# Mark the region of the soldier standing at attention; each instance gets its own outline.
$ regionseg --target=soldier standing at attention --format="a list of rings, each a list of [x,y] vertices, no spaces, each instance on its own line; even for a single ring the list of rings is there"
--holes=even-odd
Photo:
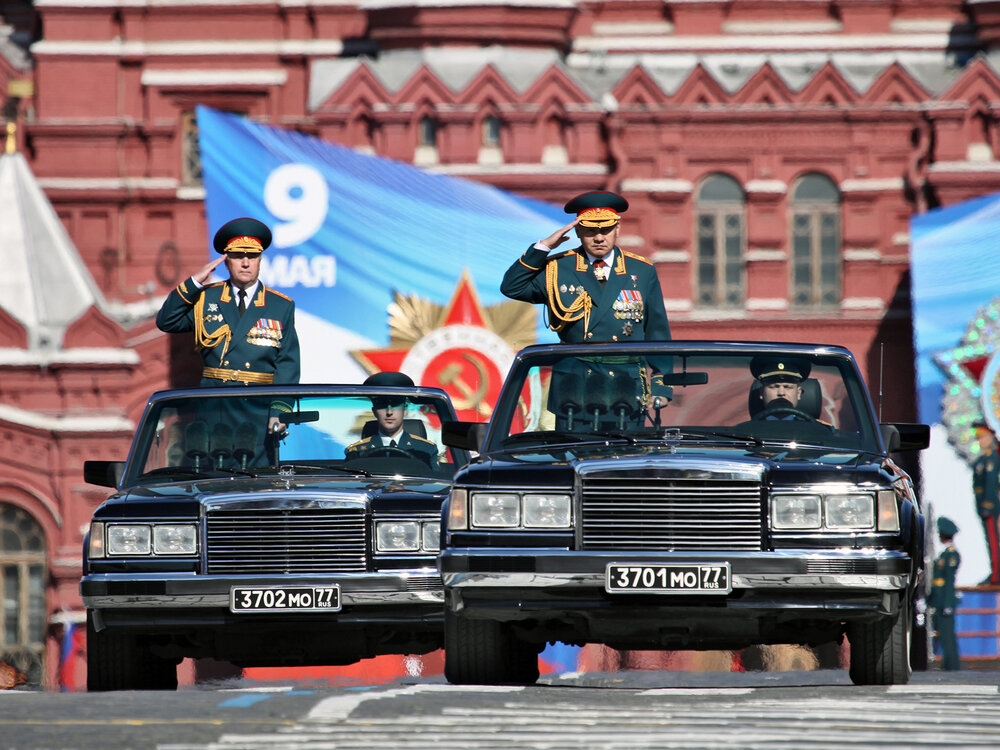
[[[575,197],[565,205],[565,211],[577,216],[574,221],[531,247],[507,270],[501,284],[501,293],[513,299],[546,305],[549,327],[557,332],[563,343],[611,341],[668,340],[671,336],[657,273],[652,263],[641,256],[621,250],[616,244],[620,228],[620,215],[629,205],[622,196],[606,191],[592,191]],[[582,246],[567,251],[552,253],[569,238],[568,231],[573,228]]]
[[[978,514],[982,523],[989,557],[990,573],[979,585],[1000,585],[1000,527],[1000,474],[1000,459],[998,459],[996,437],[985,420],[977,420],[973,425],[980,450],[980,454],[973,464],[973,488]]]
[[[955,622],[955,611],[959,602],[959,597],[956,591],[955,577],[961,559],[952,540],[959,529],[949,518],[942,517],[937,520],[938,537],[945,548],[935,560],[930,594],[926,604],[933,609],[933,622],[937,640],[942,652],[942,669],[952,671],[960,668]]]
[[[290,298],[263,285],[259,280],[261,254],[271,243],[271,231],[261,222],[248,217],[227,222],[215,235],[213,245],[221,257],[209,263],[176,287],[168,296],[157,315],[157,326],[164,332],[194,332],[196,350],[200,352],[203,362],[201,386],[268,384],[297,384],[300,376],[300,350],[294,323],[294,303]],[[230,276],[228,281],[208,284],[212,271],[224,261]]]

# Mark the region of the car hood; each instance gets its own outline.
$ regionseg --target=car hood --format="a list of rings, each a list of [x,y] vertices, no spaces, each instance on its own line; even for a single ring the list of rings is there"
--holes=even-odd
[[[452,483],[423,478],[395,477],[268,476],[255,478],[248,477],[216,478],[134,487],[117,494],[106,501],[98,514],[107,517],[139,513],[166,516],[191,514],[192,507],[240,498],[252,503],[266,503],[273,499],[276,504],[287,504],[292,497],[299,503],[319,502],[325,499],[344,501],[371,502],[382,510],[392,510],[396,505],[401,510],[437,510],[448,492]]]
[[[609,447],[588,451],[576,446],[570,451],[531,450],[490,454],[467,466],[456,477],[456,483],[467,484],[516,485],[520,484],[571,485],[575,473],[614,472],[672,471],[753,476],[772,483],[793,484],[838,481],[855,483],[875,480],[878,474],[895,475],[898,471],[885,455],[818,447],[758,446],[737,447],[727,446],[665,447],[661,444],[653,446],[639,444]]]

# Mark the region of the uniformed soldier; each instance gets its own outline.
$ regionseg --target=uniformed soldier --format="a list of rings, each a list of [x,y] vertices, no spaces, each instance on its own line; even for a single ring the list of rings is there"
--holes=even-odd
[[[606,191],[592,191],[575,197],[565,205],[565,211],[577,216],[574,221],[528,249],[505,273],[500,291],[509,298],[546,305],[549,326],[566,343],[609,341],[669,340],[671,336],[657,273],[652,263],[641,256],[621,250],[616,244],[620,228],[620,215],[629,205],[622,196]],[[551,253],[569,238],[568,231],[574,228],[582,246],[568,251]]]
[[[372,412],[377,423],[377,432],[345,448],[345,458],[349,460],[370,457],[391,457],[404,454],[423,461],[433,469],[438,469],[438,446],[433,442],[405,430],[406,397],[401,395],[373,396],[372,401]],[[415,387],[412,379],[403,373],[387,371],[371,375],[364,381],[364,385],[407,387]]]
[[[271,243],[271,231],[261,222],[247,217],[227,222],[215,235],[213,244],[220,257],[180,283],[168,296],[157,315],[157,326],[165,332],[194,332],[196,349],[203,359],[201,386],[267,384],[297,384],[300,376],[300,350],[294,323],[294,303],[290,298],[263,285],[259,280],[261,254]],[[230,274],[229,281],[208,284],[212,271],[224,261]]]
[[[936,522],[940,541],[946,546],[935,560],[932,581],[931,590],[926,603],[933,611],[933,621],[936,638],[942,653],[942,668],[946,670],[956,670],[960,668],[958,647],[955,626],[955,614],[960,598],[956,590],[955,577],[960,561],[960,557],[952,541],[958,530],[956,525],[949,518],[942,517]]]
[[[776,420],[801,420],[806,415],[798,409],[803,393],[802,383],[808,376],[812,368],[808,361],[796,358],[784,357],[755,357],[750,364],[751,373],[761,386],[754,391],[759,393],[759,402],[750,401],[753,419]]]
[[[989,557],[990,572],[980,585],[1000,585],[1000,495],[1000,459],[998,459],[996,437],[985,420],[977,420],[973,426],[980,449],[980,454],[973,464],[973,487],[978,515],[982,523]]]

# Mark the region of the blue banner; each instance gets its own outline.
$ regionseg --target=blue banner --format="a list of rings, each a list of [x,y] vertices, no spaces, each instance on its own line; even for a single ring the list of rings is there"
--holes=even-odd
[[[332,351],[317,359],[315,349],[344,351],[389,343],[388,313],[395,291],[447,305],[465,271],[484,306],[505,301],[498,289],[504,270],[530,245],[571,220],[560,208],[468,180],[428,173],[410,165],[360,153],[310,136],[263,125],[235,115],[199,106],[197,112],[209,241],[219,227],[233,218],[247,216],[263,220],[273,231],[273,244],[262,257],[262,280],[296,300],[298,328],[303,347],[303,382],[357,380],[328,370]],[[537,333],[540,341],[555,341],[539,318]]]

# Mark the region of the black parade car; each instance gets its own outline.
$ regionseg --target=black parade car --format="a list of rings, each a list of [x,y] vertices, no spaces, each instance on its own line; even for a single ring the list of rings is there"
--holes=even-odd
[[[86,481],[118,490],[95,511],[86,537],[80,590],[88,615],[88,690],[174,689],[180,659],[209,657],[244,667],[345,664],[383,653],[423,654],[442,647],[443,587],[437,568],[441,511],[456,469],[468,461],[467,452],[442,445],[441,424],[456,417],[445,391],[433,388],[353,386],[250,386],[159,392],[149,400],[126,462],[87,461]],[[404,434],[396,447],[377,438],[376,405],[400,421]]]
[[[681,341],[528,347],[515,359],[489,424],[457,422],[444,425],[444,442],[479,452],[457,475],[444,514],[440,569],[445,587],[446,678],[453,683],[532,683],[538,678],[537,655],[547,642],[598,643],[621,649],[738,649],[753,645],[790,643],[816,646],[848,638],[851,679],[857,684],[900,684],[911,677],[910,642],[924,565],[924,515],[912,482],[892,455],[927,447],[930,432],[924,424],[880,424],[852,353],[838,346]]]

